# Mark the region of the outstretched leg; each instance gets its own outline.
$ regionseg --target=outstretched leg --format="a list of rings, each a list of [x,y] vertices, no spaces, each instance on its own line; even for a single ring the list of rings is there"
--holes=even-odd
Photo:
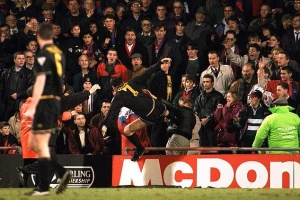
[[[134,154],[131,159],[132,161],[136,161],[144,154],[145,150],[138,137],[135,132],[147,126],[148,125],[139,118],[129,124],[125,126],[124,130],[124,134],[131,143],[136,146],[137,150]]]

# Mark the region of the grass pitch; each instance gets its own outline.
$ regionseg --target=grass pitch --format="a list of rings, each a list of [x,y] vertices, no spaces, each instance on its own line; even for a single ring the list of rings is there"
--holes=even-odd
[[[23,194],[32,190],[33,189],[25,189],[21,188],[17,189],[5,188],[0,188],[0,200],[28,200],[32,199],[67,200],[192,200],[196,199],[213,200],[246,200],[250,199],[261,200],[273,200],[277,199],[284,200],[300,200],[300,189],[212,189],[190,188],[69,188],[65,193],[58,195],[55,194],[55,190],[51,188],[51,195],[44,197],[32,197],[24,196]]]

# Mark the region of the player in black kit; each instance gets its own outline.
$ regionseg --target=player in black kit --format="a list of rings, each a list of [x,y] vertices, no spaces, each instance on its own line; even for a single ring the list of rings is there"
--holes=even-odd
[[[112,81],[112,86],[116,93],[114,97],[109,111],[106,117],[103,122],[102,132],[106,132],[108,124],[113,122],[117,119],[119,112],[122,107],[127,107],[140,117],[140,118],[125,126],[124,130],[124,134],[131,143],[135,145],[137,149],[131,159],[132,161],[136,161],[144,154],[145,150],[138,138],[135,132],[145,127],[150,123],[156,122],[160,117],[164,117],[168,115],[168,111],[163,103],[153,98],[147,94],[143,92],[142,86],[145,85],[150,78],[152,74],[158,72],[165,65],[171,65],[171,58],[163,58],[161,61],[155,64],[150,67],[142,74],[130,80],[126,83],[122,83],[121,81]]]
[[[37,40],[41,49],[38,54],[36,60],[37,60],[36,71],[36,80],[33,89],[33,101],[24,115],[28,118],[33,120],[29,141],[30,148],[38,154],[39,176],[39,184],[37,188],[32,191],[29,195],[36,196],[42,196],[49,195],[49,185],[48,176],[50,165],[55,170],[60,180],[56,193],[60,193],[64,191],[71,177],[70,172],[65,169],[58,161],[55,155],[49,153],[49,141],[52,133],[56,130],[61,108],[60,100],[60,96],[62,92],[63,75],[65,64],[65,59],[61,50],[53,44],[53,39],[52,25],[43,23],[39,26],[37,34]]]

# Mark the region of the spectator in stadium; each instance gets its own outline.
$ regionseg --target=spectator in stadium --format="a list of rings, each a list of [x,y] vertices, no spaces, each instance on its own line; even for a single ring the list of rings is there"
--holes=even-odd
[[[232,62],[231,61],[227,56],[227,50],[228,49],[224,48],[223,49],[221,52],[220,59],[219,61],[225,65],[227,65],[231,66],[232,69],[234,74],[234,77],[236,80],[240,78],[241,74],[241,69],[236,63]],[[232,30],[228,30],[225,35],[224,42],[225,43],[227,43],[230,47],[231,51],[238,55],[244,55],[242,54],[241,53],[240,48],[236,43],[237,40],[235,32]]]
[[[194,127],[196,123],[196,118],[193,112],[193,103],[191,99],[185,98],[181,98],[179,99],[179,103],[178,105],[174,105],[168,102],[169,101],[162,100],[162,101],[167,107],[170,112],[169,116],[167,118],[169,119],[168,124],[167,133],[169,137],[166,147],[189,147],[190,145],[190,141],[192,137],[192,132]],[[186,155],[188,151],[166,151],[166,155]]]
[[[167,43],[168,38],[166,36],[166,27],[164,23],[157,23],[154,27],[155,36],[154,41],[153,41],[147,46],[149,59],[149,62],[151,65],[157,62],[158,62],[162,55],[164,55],[164,50]]]
[[[13,54],[15,53],[17,45],[16,37],[12,37],[9,32],[9,28],[7,24],[2,24],[4,25],[0,25],[0,72],[2,75],[3,70],[10,67],[13,63]],[[16,39],[11,39],[14,38]]]
[[[11,36],[15,36],[19,31],[19,29],[17,25],[17,18],[13,15],[7,15],[6,18],[6,23],[9,27],[9,31],[11,32],[9,32]]]
[[[31,40],[36,40],[36,35],[39,22],[38,22],[36,18],[29,18],[31,19],[27,22],[25,27],[24,30],[17,33],[18,47],[19,50],[25,50],[26,48],[27,43]]]
[[[185,36],[184,31],[186,24],[186,22],[182,19],[180,18],[175,21],[175,32],[172,36],[168,41],[168,46],[170,46],[173,56],[174,61],[173,64],[173,68],[176,68],[176,77],[180,77],[184,74],[186,73],[186,67],[188,59],[187,51],[186,47],[188,43],[187,37]],[[180,84],[179,80],[175,82],[175,87],[178,88]],[[198,78],[199,80],[199,76],[198,74]]]
[[[275,98],[278,98],[277,93],[277,87],[278,83],[283,82],[287,83],[289,87],[288,93],[291,98],[295,101],[298,101],[299,99],[299,83],[293,80],[292,77],[293,73],[291,68],[289,67],[282,67],[280,71],[281,80],[271,80],[267,82],[266,90],[272,93],[273,93]]]
[[[148,18],[152,19],[155,13],[155,10],[153,5],[152,0],[141,0],[141,16],[144,18]]]
[[[71,35],[63,44],[63,51],[67,61],[66,64],[65,75],[65,79],[67,83],[72,85],[72,77],[76,74],[80,72],[80,68],[78,64],[78,59],[79,57],[82,53],[83,46],[82,39],[80,36],[81,31],[80,27],[78,23],[73,23],[75,24],[70,25],[70,31]],[[69,2],[76,2],[76,0],[73,0]]]
[[[270,34],[269,39],[263,42],[262,43],[262,49],[263,53],[262,51],[263,56],[271,58],[272,54],[271,55],[271,50],[275,48],[280,48],[280,37],[274,34]]]
[[[93,84],[99,83],[97,77],[96,72],[90,69],[89,66],[89,60],[87,55],[85,54],[83,54],[79,57],[78,62],[81,68],[81,72],[78,73],[73,76],[73,88],[75,93],[79,92],[83,90],[83,79],[85,75],[88,75],[90,77],[92,85]]]
[[[234,126],[234,121],[237,121],[237,117],[238,117],[240,112],[244,109],[242,103],[239,98],[239,94],[236,92],[229,91],[226,96],[227,103],[223,106],[222,104],[218,104],[217,107],[216,111],[214,113],[214,118],[218,123],[216,127],[215,126],[215,131],[217,131],[217,138],[218,146],[221,147],[233,147],[238,145],[239,131],[239,127]]]
[[[32,51],[35,56],[38,51],[39,49],[37,42],[37,40],[36,39],[32,39],[31,41],[30,39],[26,45],[26,50]]]
[[[234,80],[234,75],[231,67],[230,66],[219,63],[219,57],[217,52],[215,51],[209,51],[208,56],[209,62],[210,64],[206,70],[202,72],[200,79],[200,90],[204,88],[202,84],[204,75],[209,74],[213,76],[214,78],[214,83],[213,85],[216,90],[220,92],[224,95],[226,94],[230,87],[230,86]]]
[[[11,133],[10,128],[10,126],[8,122],[3,122],[1,125],[0,143],[0,147],[9,147],[18,146],[19,143],[15,135]],[[8,149],[4,150],[0,150],[0,154],[17,154],[17,150],[11,150]]]
[[[69,11],[64,17],[61,23],[62,32],[66,37],[70,35],[69,30],[72,30],[72,24],[77,23],[80,25],[80,29],[83,24],[84,24],[85,20],[82,19],[84,19],[84,15],[80,12],[80,8],[79,1],[77,0],[68,0],[67,5]]]
[[[100,21],[100,16],[96,10],[95,0],[84,0],[83,3],[83,19],[84,23],[82,28],[83,28],[84,31],[87,31],[89,29],[89,25],[91,21]]]
[[[95,155],[102,154],[103,152],[104,145],[104,141],[99,131],[96,127],[91,126],[86,123],[85,115],[82,113],[77,113],[74,118],[74,123],[76,124],[76,128],[71,130],[68,135],[69,147],[70,154],[78,154]]]
[[[54,7],[52,4],[48,3],[44,3],[41,7],[41,10],[42,16],[39,17],[38,21],[41,23],[51,23],[56,20],[60,20],[55,17],[54,16],[54,11],[53,13]]]
[[[254,67],[252,63],[248,63],[244,65],[242,71],[242,78],[239,79],[232,83],[231,88],[230,86],[230,91],[233,91],[238,93],[241,100],[243,104],[247,104],[248,100],[248,95],[250,92],[253,86],[258,83],[258,80],[256,74],[254,70]]]
[[[283,67],[287,67],[287,66],[291,68],[293,72],[293,76],[292,78],[297,81],[299,81],[300,79],[300,67],[298,63],[294,60],[291,60],[287,52],[282,50],[280,50],[276,52],[273,53],[277,53],[276,60],[273,66],[274,66],[273,69],[271,79],[274,80],[280,80],[280,72]]]
[[[195,114],[197,114],[200,120],[201,124],[201,128],[199,133],[200,137],[200,146],[217,146],[217,139],[216,134],[214,130],[216,123],[213,117],[213,115],[216,109],[218,104],[223,104],[224,102],[224,97],[221,93],[214,89],[214,78],[211,74],[206,74],[205,76],[204,74],[202,81],[203,89],[201,93],[197,98],[195,101],[194,106],[194,110]]]
[[[102,122],[106,116],[109,110],[111,105],[111,101],[107,99],[104,99],[101,104],[101,108],[100,112],[92,117],[90,121],[90,125],[91,125],[98,128],[101,133],[101,127],[102,129],[101,124]]]
[[[142,18],[141,13],[141,2],[138,0],[130,0],[128,4],[129,12],[127,18],[125,19],[124,20],[121,26],[124,29],[130,28],[134,30],[135,33],[137,33],[141,31],[141,26],[140,26]]]
[[[166,5],[160,2],[159,1],[156,5],[156,10],[155,15],[152,20],[152,25],[153,23],[154,27],[159,23],[164,25],[166,33],[166,34],[168,37],[171,36],[174,31],[175,25],[174,27],[175,22],[176,21],[169,18],[168,19],[167,13],[167,9]]]
[[[257,18],[251,21],[248,28],[248,32],[251,32],[262,33],[262,26],[266,24],[270,24],[271,25],[275,28],[277,28],[277,26],[276,19],[275,21],[272,17],[271,9],[269,5],[267,4],[261,4],[260,9],[260,17]]]
[[[142,59],[144,66],[148,67],[149,65],[148,63],[147,48],[142,45],[137,39],[136,41],[136,34],[135,30],[131,28],[127,28],[126,30],[125,37],[125,42],[120,43],[117,45],[116,46],[116,51],[121,53],[118,54],[118,59],[124,64],[127,69],[128,74],[128,78],[131,79],[132,75],[133,67],[131,62],[131,58],[130,58],[134,53],[138,53],[142,55]]]
[[[185,24],[186,24],[191,21],[191,17],[190,17],[189,13],[186,13],[184,7],[183,2],[180,0],[174,0],[173,3],[172,8],[172,12],[170,12],[168,17],[174,21],[179,20],[177,19],[181,19],[184,23]]]
[[[10,14],[11,14],[15,16],[17,20],[17,24],[18,28],[23,29],[24,29],[25,26],[27,21],[32,17],[36,17],[36,13],[37,15],[35,4],[33,4],[31,0],[18,0],[20,1],[13,2],[11,5],[10,10]]]
[[[59,21],[54,21],[52,22],[53,34],[53,38],[54,44],[60,48],[61,50],[63,46],[63,41],[64,43],[66,39],[63,35],[62,33],[61,35],[61,26]]]
[[[143,63],[142,59],[142,55],[138,53],[133,53],[135,54],[132,54],[130,58],[131,58],[131,63],[133,67],[133,69],[132,78],[136,77],[140,75],[146,71],[144,70],[148,69],[142,65]],[[145,88],[148,86],[146,85],[143,87]]]
[[[192,103],[192,108],[196,99],[200,94],[199,87],[195,84],[195,80],[194,77],[188,74],[186,74],[185,79],[185,86],[184,90],[178,92],[173,100],[173,104],[177,106],[179,105],[179,102],[181,98],[185,98],[190,99]]]
[[[127,82],[128,80],[128,74],[127,69],[118,58],[118,52],[114,49],[112,48],[107,51],[107,61],[104,62],[104,61],[99,64],[96,71],[99,79],[100,86],[102,89],[103,100],[105,98],[112,99],[112,89],[110,86],[110,82],[112,78],[121,78],[123,82]]]
[[[26,89],[33,84],[34,80],[34,76],[33,72],[24,66],[25,62],[25,57],[23,52],[16,52],[14,55],[14,66],[6,70],[2,73],[0,85],[0,101],[4,104],[5,108],[3,119],[4,121],[8,121],[9,118],[19,109],[19,105],[20,101],[27,98]]]
[[[299,14],[300,12],[300,1],[298,0],[294,0],[294,10],[295,14]]]
[[[98,31],[99,33],[99,42],[101,50],[105,51],[106,53],[108,49],[113,48],[119,43],[123,42],[124,40],[124,33],[121,28],[116,27],[116,22],[113,14],[108,14],[103,16],[103,22],[104,26],[100,26]]]
[[[25,60],[25,64],[24,68],[25,67],[31,70],[34,70],[35,66],[35,60],[33,52],[29,50],[25,50],[27,51],[24,51]]]
[[[295,114],[290,112],[293,108],[289,106],[286,98],[278,98],[273,102],[272,106],[269,110],[273,113],[266,117],[262,123],[256,134],[255,139],[252,145],[253,148],[257,148],[261,147],[265,139],[267,138],[269,148],[299,148],[300,126],[300,121],[299,116]],[[270,154],[299,154],[299,151],[269,151]]]
[[[200,76],[203,71],[204,71],[206,66],[204,68],[203,64],[198,56],[198,46],[192,43],[188,43],[186,53],[187,51],[188,58],[186,66],[186,74],[189,74],[195,78],[195,81],[200,81]],[[184,66],[180,66],[183,67],[184,69]]]
[[[175,79],[175,78],[170,72],[171,63],[166,60],[166,64],[155,74],[150,82],[149,87],[149,91],[155,96],[160,99],[164,99],[169,102],[173,102],[172,101],[175,96],[176,95],[175,90],[173,83]],[[167,142],[168,137],[167,139],[166,131],[167,125],[163,118],[159,118],[154,124],[153,123],[150,140],[151,138],[151,144],[155,147],[163,147],[165,146]]]
[[[102,59],[103,55],[103,54],[98,46],[99,45],[95,43],[93,39],[93,35],[91,31],[87,31],[82,34],[83,45],[82,54],[84,54],[88,56],[89,62],[89,68],[93,70],[95,70],[95,69]]]
[[[96,92],[90,94],[89,98],[82,103],[82,111],[85,115],[85,117],[87,120],[89,122],[92,116],[96,114],[100,108],[100,95]],[[91,83],[91,79],[88,74],[83,77],[83,89],[87,91],[90,91],[93,85],[92,81]]]
[[[280,98],[286,98],[289,106],[295,109],[297,109],[298,107],[298,102],[294,100],[290,97],[288,93],[289,89],[289,87],[288,83],[284,82],[281,82],[277,84],[276,93],[277,97]],[[297,110],[293,110],[295,111]]]
[[[208,37],[210,38],[213,33],[212,29],[207,21],[208,14],[205,8],[201,6],[197,9],[196,15],[195,13],[195,18],[193,21],[188,23],[184,31],[187,37],[189,42],[194,42],[196,46],[197,46],[199,50],[198,55],[203,58],[206,57],[206,54],[208,46],[207,41],[208,41]]]
[[[235,9],[233,5],[229,4],[225,4],[223,8],[224,18],[215,25],[215,28],[214,28],[217,35],[219,39],[223,38],[223,37],[229,29],[228,22],[228,18],[235,15],[234,9]]]
[[[126,7],[123,3],[119,3],[116,8],[116,20],[117,26],[120,26],[123,22],[126,17]]]
[[[242,127],[239,138],[241,142],[241,147],[252,147],[253,142],[255,138],[256,133],[259,127],[265,118],[265,117],[269,115],[270,113],[267,106],[263,103],[262,98],[263,100],[263,94],[260,90],[255,90],[250,93],[249,100],[250,103],[246,105],[244,110],[241,110],[241,111],[237,117],[236,117],[234,122],[238,124],[238,126]],[[242,153],[250,153],[246,151]],[[267,147],[266,143],[264,146]]]
[[[232,16],[228,18],[228,26],[229,30],[233,30],[235,32],[236,36],[236,43],[240,50],[240,54],[238,55],[242,55],[246,54],[247,51],[246,46],[248,41],[247,40],[247,35],[248,35],[246,31],[240,29],[239,25],[240,25],[239,17],[238,19],[236,16]]]
[[[143,18],[141,22],[141,30],[137,35],[138,40],[146,47],[151,44],[151,43],[154,39],[155,38],[155,34],[152,30],[152,22],[150,18]]]
[[[299,64],[300,62],[300,21],[300,13],[294,15],[292,19],[292,28],[286,31],[288,32],[283,36],[281,41],[282,47],[285,51],[287,51],[291,58],[291,59],[296,60]]]
[[[266,61],[264,61],[265,65],[268,65],[271,61],[271,59],[267,58],[262,56],[261,51],[261,47],[257,44],[250,44],[248,50],[248,54],[241,56],[236,54],[231,50],[230,45],[228,42],[224,43],[224,47],[226,48],[227,58],[232,62],[237,64],[238,66],[243,67],[246,63],[250,62],[254,64],[254,68],[257,73],[258,67],[258,63],[260,58],[262,58]]]

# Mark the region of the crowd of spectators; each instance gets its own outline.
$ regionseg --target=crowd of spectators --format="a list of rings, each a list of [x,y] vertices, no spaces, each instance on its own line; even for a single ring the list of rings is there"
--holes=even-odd
[[[21,138],[19,108],[28,97],[27,90],[35,81],[35,55],[39,51],[36,39],[37,28],[40,23],[52,23],[55,44],[62,49],[66,58],[66,64],[63,97],[90,90],[94,84],[99,84],[101,89],[86,96],[86,100],[70,110],[63,113],[56,139],[56,153],[73,154],[122,154],[126,138],[121,136],[125,123],[133,113],[127,110],[121,112],[113,128],[104,131],[100,125],[108,111],[116,89],[111,86],[111,80],[119,79],[124,83],[142,73],[150,66],[160,61],[162,57],[171,58],[172,64],[154,75],[143,88],[148,89],[152,94],[173,104],[175,112],[182,112],[188,108],[194,112],[196,119],[191,115],[186,119],[182,113],[174,116],[171,120],[162,118],[139,134],[140,138],[145,146],[165,147],[186,145],[193,139],[193,146],[214,147],[251,147],[257,132],[266,117],[276,109],[269,109],[279,97],[286,99],[286,103],[278,106],[290,106],[292,112],[299,115],[300,84],[300,0],[136,0],[20,0],[16,1],[0,0],[0,118],[1,124],[0,146],[26,146]],[[191,126],[186,134],[170,131],[170,127],[182,126],[181,121],[190,119],[197,127],[193,132]],[[274,137],[279,140],[299,140],[299,133],[288,137]],[[268,146],[267,136],[254,144]],[[180,143],[173,144],[178,138],[182,138]],[[298,131],[300,124],[293,124]],[[0,153],[16,153],[4,150]]]

